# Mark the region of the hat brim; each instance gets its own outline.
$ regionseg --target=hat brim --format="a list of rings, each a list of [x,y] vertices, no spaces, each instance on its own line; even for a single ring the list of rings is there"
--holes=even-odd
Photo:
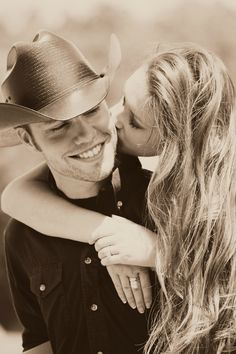
[[[74,87],[68,92],[61,96],[61,98],[53,102],[39,111],[34,110],[20,105],[9,103],[0,103],[0,147],[4,147],[17,145],[21,143],[15,128],[28,124],[43,122],[53,119],[63,121],[74,118],[90,110],[100,104],[104,100],[108,93],[109,87],[116,71],[119,66],[121,58],[120,44],[117,38],[113,33],[110,40],[109,61],[104,75],[99,77],[82,88],[78,89]],[[49,114],[53,104],[56,104],[61,109],[60,116],[55,117]]]
[[[82,88],[78,89],[74,88],[71,91],[49,105],[38,111],[16,104],[4,103],[0,103],[0,147],[13,146],[21,143],[16,131],[15,128],[23,125],[43,122],[47,122],[52,119],[55,120],[64,121],[72,119],[90,110],[98,105],[104,100],[108,93],[110,80],[108,75],[105,75],[91,82]],[[57,110],[61,113],[57,117],[50,115],[53,105],[57,105]]]

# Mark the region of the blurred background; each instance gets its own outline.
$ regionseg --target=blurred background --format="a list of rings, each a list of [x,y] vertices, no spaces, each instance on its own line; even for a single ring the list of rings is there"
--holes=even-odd
[[[12,44],[17,41],[31,41],[39,29],[47,29],[55,32],[75,42],[99,72],[107,62],[107,53],[110,33],[115,32],[120,39],[123,57],[120,69],[108,97],[108,104],[112,105],[120,98],[124,81],[158,43],[190,41],[198,43],[216,52],[223,60],[228,68],[234,83],[236,79],[236,2],[231,0],[120,0],[34,0],[10,0],[0,3],[0,77],[1,83],[5,75],[7,54]],[[6,215],[0,212],[0,341],[2,354],[14,354],[20,351],[21,340],[19,334],[20,327],[17,323],[11,303],[4,260],[3,241],[3,232],[8,220]],[[0,154],[0,193],[9,181],[33,166],[40,161],[40,157],[30,152],[23,146],[19,146],[12,148],[2,148]],[[154,159],[147,158],[142,161],[145,167],[153,168]]]

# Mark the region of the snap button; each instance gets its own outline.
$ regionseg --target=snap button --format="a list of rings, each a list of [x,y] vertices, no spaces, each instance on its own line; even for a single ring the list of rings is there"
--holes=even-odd
[[[123,202],[122,201],[118,201],[117,204],[117,208],[120,209],[121,209],[122,205],[123,207]]]
[[[41,284],[39,289],[41,290],[39,291],[43,291],[42,292],[46,290],[46,288],[45,284]]]
[[[92,304],[90,308],[91,308],[92,311],[97,311],[98,307],[96,304]]]
[[[89,263],[90,265],[92,261],[90,257],[86,257],[88,258],[85,258],[84,263],[88,265]]]

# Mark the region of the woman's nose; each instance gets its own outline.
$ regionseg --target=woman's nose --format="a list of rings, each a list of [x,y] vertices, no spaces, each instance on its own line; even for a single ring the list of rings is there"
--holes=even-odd
[[[110,109],[110,113],[113,121],[117,129],[121,129],[122,127],[122,119],[123,105],[119,102]]]
[[[117,129],[122,129],[123,125],[123,124],[120,118],[119,117],[116,121],[115,125]]]

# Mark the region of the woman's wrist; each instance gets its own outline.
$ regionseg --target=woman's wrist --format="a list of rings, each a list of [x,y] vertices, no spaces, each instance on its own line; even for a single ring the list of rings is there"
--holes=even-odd
[[[156,241],[157,236],[155,233],[146,228],[142,227],[142,232],[144,232],[143,236],[146,240],[145,245],[146,245],[146,249],[144,250],[145,254],[146,264],[143,264],[146,266],[152,268],[154,268],[156,264],[156,247],[157,239]]]

